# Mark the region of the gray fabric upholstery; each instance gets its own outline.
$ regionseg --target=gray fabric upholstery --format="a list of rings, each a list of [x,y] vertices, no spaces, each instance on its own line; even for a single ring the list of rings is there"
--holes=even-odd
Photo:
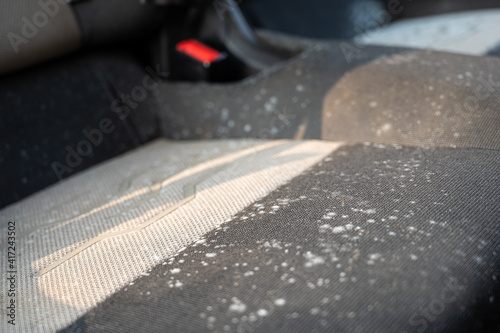
[[[79,27],[71,7],[63,0],[3,0],[1,4],[0,19],[0,75],[64,54],[77,49],[81,44]]]

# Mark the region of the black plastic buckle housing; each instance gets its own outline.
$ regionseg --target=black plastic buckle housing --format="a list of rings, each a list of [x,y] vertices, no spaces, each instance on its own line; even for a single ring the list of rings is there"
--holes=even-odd
[[[216,0],[212,1],[188,0],[148,0],[148,3],[161,4],[165,11],[165,23],[157,38],[154,49],[152,62],[160,64],[158,73],[169,73],[168,80],[208,81],[215,81],[219,82],[240,80],[287,59],[290,55],[263,43],[257,36],[245,18],[238,5],[234,0]],[[226,55],[224,58],[209,64],[203,64],[176,50],[177,43],[187,39],[195,39],[208,46]]]

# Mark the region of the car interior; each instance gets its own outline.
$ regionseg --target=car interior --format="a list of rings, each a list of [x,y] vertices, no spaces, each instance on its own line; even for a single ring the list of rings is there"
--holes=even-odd
[[[495,0],[329,0],[3,0],[0,4],[0,235],[2,282],[0,286],[1,332],[464,332],[500,332],[500,3]]]

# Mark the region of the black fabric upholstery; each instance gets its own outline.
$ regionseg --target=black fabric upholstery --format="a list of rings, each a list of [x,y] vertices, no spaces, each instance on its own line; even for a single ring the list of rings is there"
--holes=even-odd
[[[271,69],[267,72],[238,83],[219,85],[166,83],[156,91],[160,106],[159,114],[163,136],[176,139],[238,138],[242,137],[263,138],[291,138],[296,137],[355,142],[372,142],[427,146],[470,147],[500,149],[500,138],[498,134],[500,93],[500,59],[493,57],[475,57],[437,52],[413,51],[407,49],[370,46],[360,47],[356,44],[344,42],[316,42],[276,35],[265,35],[268,42],[292,49],[304,49],[302,53],[285,64]]]
[[[499,280],[500,231],[499,152],[494,150],[435,148],[428,149],[365,144],[342,148],[311,169],[239,213],[229,222],[207,235],[204,242],[198,242],[118,292],[62,332],[110,332],[118,330],[126,332],[205,332],[393,332],[496,332],[500,331]]]
[[[353,43],[334,41],[324,42],[290,37],[284,35],[267,33],[262,35],[263,40],[277,47],[302,52],[288,61],[240,82],[223,84],[185,83],[165,83],[156,92],[160,107],[159,112],[162,133],[165,137],[175,139],[216,139],[250,137],[255,138],[293,138],[304,123],[304,138],[313,139],[321,139],[323,101],[329,90],[349,71],[374,60],[407,51],[406,49],[371,46],[357,48]]]
[[[119,53],[109,54],[100,54],[74,57],[0,79],[0,172],[2,176],[2,188],[9,189],[0,193],[0,207],[19,200],[43,188],[89,167],[140,145],[158,136],[157,126],[153,112],[157,107],[153,98],[147,98],[135,104],[135,108],[128,106],[129,114],[125,117],[121,111],[126,105],[121,102],[113,109],[113,101],[122,99],[121,94],[130,96],[133,88],[142,85],[145,78],[152,84],[156,78],[148,78],[149,73],[128,56],[124,56]],[[92,153],[81,157],[79,165],[69,166],[66,160],[68,153],[67,147],[76,150],[80,142],[89,140],[83,132],[98,129],[103,118],[110,119],[114,128],[113,132],[103,134],[102,141],[97,144],[92,144]],[[65,167],[58,166],[59,175],[54,169],[54,161]]]

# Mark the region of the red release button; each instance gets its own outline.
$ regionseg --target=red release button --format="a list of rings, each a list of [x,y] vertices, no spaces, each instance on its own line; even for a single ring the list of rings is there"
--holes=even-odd
[[[189,39],[184,41],[179,42],[176,46],[176,50],[185,54],[203,63],[211,63],[217,60],[221,57],[222,53],[194,39]]]

